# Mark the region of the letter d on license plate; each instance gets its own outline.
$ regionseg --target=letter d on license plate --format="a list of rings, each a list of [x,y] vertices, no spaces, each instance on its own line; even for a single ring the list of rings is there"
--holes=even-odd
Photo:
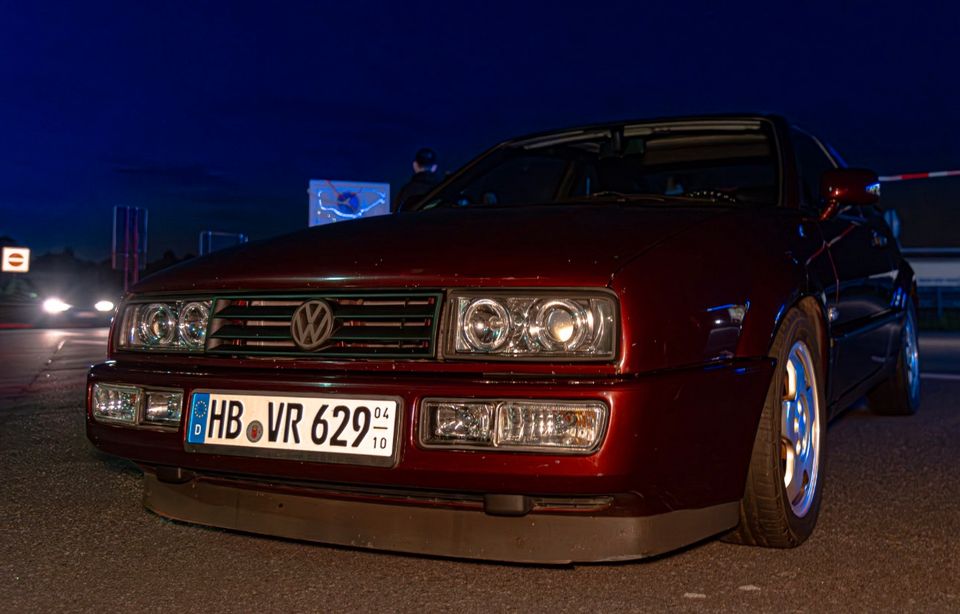
[[[278,394],[255,394],[247,392],[197,391],[192,394],[188,419],[185,447],[188,451],[254,457],[288,458],[308,461],[390,466],[394,464],[395,436],[400,404],[398,398],[372,398],[309,396],[289,396]]]

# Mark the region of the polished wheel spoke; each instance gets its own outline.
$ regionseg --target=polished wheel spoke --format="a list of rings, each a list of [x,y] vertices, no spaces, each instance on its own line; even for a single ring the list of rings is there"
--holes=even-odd
[[[809,511],[815,495],[819,465],[819,433],[820,425],[818,419],[819,400],[817,396],[816,375],[810,350],[803,341],[798,341],[791,347],[785,367],[784,394],[781,406],[781,459],[786,495],[795,514],[802,517]]]
[[[916,326],[913,317],[908,314],[905,324],[903,349],[906,366],[906,374],[908,387],[912,396],[916,396],[919,383],[919,355],[916,334]]]

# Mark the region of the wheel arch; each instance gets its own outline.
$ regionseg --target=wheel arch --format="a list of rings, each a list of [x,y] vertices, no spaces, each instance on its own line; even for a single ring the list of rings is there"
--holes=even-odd
[[[829,364],[829,336],[828,336],[826,307],[821,299],[811,294],[806,294],[799,297],[790,308],[797,308],[806,314],[811,320],[816,328],[819,345],[821,364],[824,368],[824,377]],[[789,309],[783,312],[774,330],[774,337],[779,331],[783,318]],[[768,351],[768,356],[773,343],[772,337]]]

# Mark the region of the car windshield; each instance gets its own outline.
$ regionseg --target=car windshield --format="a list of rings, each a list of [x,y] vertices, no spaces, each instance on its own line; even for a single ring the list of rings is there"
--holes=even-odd
[[[598,201],[656,201],[663,202],[706,201],[722,204],[744,204],[775,205],[779,198],[779,162],[769,126],[762,121],[737,121],[636,125],[558,133],[509,143],[495,149],[455,175],[413,208],[423,209],[446,206],[503,206]]]

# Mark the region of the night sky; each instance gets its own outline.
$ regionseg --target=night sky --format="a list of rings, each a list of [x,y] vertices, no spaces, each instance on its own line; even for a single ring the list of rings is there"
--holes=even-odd
[[[527,132],[604,120],[690,113],[756,110],[780,112],[832,142],[852,164],[871,167],[882,173],[960,168],[960,82],[958,78],[960,10],[955,3],[835,2],[818,9],[796,7],[810,3],[768,3],[738,10],[729,3],[527,3],[296,2],[80,2],[56,4],[0,1],[0,231],[41,252],[71,246],[83,257],[100,259],[109,256],[111,211],[118,203],[150,209],[150,254],[195,252],[199,230],[241,231],[260,239],[307,225],[307,181],[312,178],[390,181],[396,190],[409,174],[412,153],[425,144],[439,151],[443,168],[450,171],[496,141]],[[960,200],[960,183],[923,188],[941,207]],[[927,233],[936,241],[946,232],[942,220]]]

